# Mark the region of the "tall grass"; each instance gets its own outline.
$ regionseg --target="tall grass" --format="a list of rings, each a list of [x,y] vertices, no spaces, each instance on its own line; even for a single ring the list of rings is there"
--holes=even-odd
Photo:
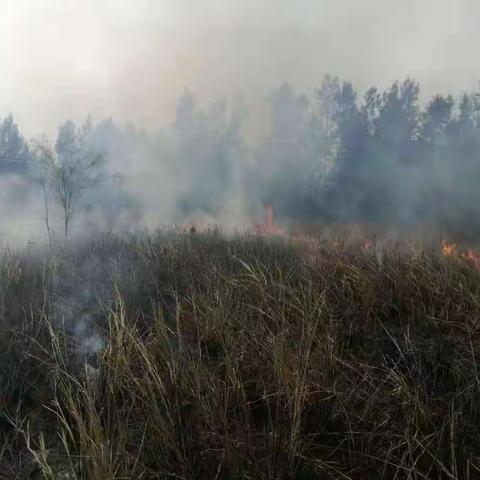
[[[132,479],[371,479],[480,479],[480,272],[463,258],[442,258],[436,251],[401,245],[379,248],[329,240],[289,243],[283,240],[244,236],[228,237],[214,231],[199,234],[171,233],[99,237],[58,252],[4,251],[0,259],[0,479],[29,478],[95,480]]]

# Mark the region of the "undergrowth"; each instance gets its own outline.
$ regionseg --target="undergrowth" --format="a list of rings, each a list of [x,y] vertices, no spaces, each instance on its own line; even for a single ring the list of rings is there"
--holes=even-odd
[[[104,235],[57,251],[4,251],[0,257],[0,479],[29,478],[95,480],[132,479],[469,479],[480,478],[480,271],[462,258],[443,258],[437,251],[393,245],[378,249],[373,241],[366,246],[330,240],[292,242],[248,236],[227,237],[216,231],[201,233],[164,233],[117,236]]]

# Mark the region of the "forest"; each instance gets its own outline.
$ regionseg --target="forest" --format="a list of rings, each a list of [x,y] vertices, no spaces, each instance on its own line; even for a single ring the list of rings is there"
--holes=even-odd
[[[55,168],[66,171],[75,165],[72,183],[77,185],[87,163],[94,161],[87,188],[75,193],[66,214],[73,230],[79,232],[95,229],[130,230],[143,225],[155,226],[196,220],[216,224],[243,225],[258,217],[265,206],[272,206],[277,220],[287,225],[353,222],[402,230],[423,226],[453,237],[473,241],[479,229],[477,176],[480,172],[480,90],[421,99],[419,84],[413,79],[396,82],[384,89],[373,87],[360,96],[351,82],[327,75],[312,92],[298,93],[286,82],[273,90],[268,97],[269,132],[251,142],[244,131],[249,112],[222,102],[201,103],[187,89],[178,100],[175,117],[169,126],[147,131],[134,125],[119,126],[113,119],[93,120],[90,116],[78,125],[70,120],[61,125],[54,139],[25,139],[11,114],[4,117],[0,125],[0,171],[4,181],[4,209],[6,213],[27,214],[39,220],[38,228],[32,235],[38,235],[50,203],[50,231],[59,238],[64,234],[65,204],[58,200],[58,188],[46,182]],[[42,201],[42,183],[49,195]]]

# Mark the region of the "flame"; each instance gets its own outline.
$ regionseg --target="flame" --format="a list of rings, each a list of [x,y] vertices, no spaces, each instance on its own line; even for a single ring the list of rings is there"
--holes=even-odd
[[[449,243],[444,240],[443,240],[441,244],[441,249],[443,256],[448,257],[454,256],[456,254],[457,246],[455,243]]]
[[[363,251],[368,251],[373,247],[373,243],[372,240],[368,239],[367,239],[362,243],[361,247]]]
[[[256,235],[265,236],[272,235],[287,236],[286,230],[274,222],[274,218],[273,207],[270,205],[266,205],[264,211],[264,218],[263,223],[254,225],[253,229]]]
[[[474,250],[470,248],[460,252],[458,252],[457,244],[453,243],[449,243],[444,240],[441,244],[441,249],[443,256],[448,257],[456,257],[461,259],[471,264],[480,269],[480,255]]]
[[[478,268],[480,268],[480,255],[476,253],[473,249],[467,249],[466,251],[462,253],[461,257],[465,260],[471,263],[477,267]]]
[[[264,224],[267,231],[271,231],[275,229],[276,225],[274,224],[273,213],[273,208],[270,204],[265,207],[265,217]]]

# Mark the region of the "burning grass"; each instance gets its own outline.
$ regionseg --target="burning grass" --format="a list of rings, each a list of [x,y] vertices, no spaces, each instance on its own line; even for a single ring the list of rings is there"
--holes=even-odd
[[[215,231],[200,233],[175,233],[122,237],[104,236],[59,253],[5,252],[0,258],[0,478],[150,479],[163,478],[355,479],[480,478],[480,375],[480,273],[475,262],[457,248],[447,255],[442,245],[426,250],[414,244],[308,239],[265,238],[252,235],[226,237]]]

